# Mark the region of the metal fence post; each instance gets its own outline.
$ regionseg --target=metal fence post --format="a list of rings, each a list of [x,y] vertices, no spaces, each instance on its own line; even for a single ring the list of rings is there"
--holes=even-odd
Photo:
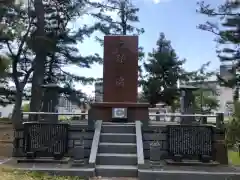
[[[156,113],[157,117],[156,115],[156,121],[160,121],[160,115],[159,117],[160,112],[158,110]]]

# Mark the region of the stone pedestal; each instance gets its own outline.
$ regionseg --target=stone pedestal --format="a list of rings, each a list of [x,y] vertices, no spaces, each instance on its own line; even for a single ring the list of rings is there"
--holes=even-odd
[[[112,109],[115,108],[127,108],[127,118],[128,122],[139,120],[140,121],[148,121],[149,117],[149,111],[148,113],[149,104],[145,103],[141,103],[115,102],[103,102],[101,103],[96,103],[92,104],[91,110],[89,115],[90,121],[93,120],[99,120],[108,121],[112,121]]]

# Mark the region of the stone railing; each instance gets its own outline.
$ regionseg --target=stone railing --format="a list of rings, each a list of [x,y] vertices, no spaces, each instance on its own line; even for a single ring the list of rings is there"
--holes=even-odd
[[[218,119],[219,116],[222,116],[224,119],[223,113],[209,114],[208,115],[204,114],[195,114],[191,115],[176,113],[163,113],[159,111],[159,108],[149,108],[149,120],[154,121],[168,122],[172,121],[175,122],[179,122],[182,116],[183,117],[188,117],[186,116],[195,117],[196,121],[200,121],[205,124],[208,123],[213,124],[215,125],[219,123],[217,119]],[[67,121],[75,121],[74,119],[72,120],[71,117],[79,117],[76,121],[81,120],[87,120],[88,118],[88,112],[82,113],[61,113],[43,112],[23,112],[23,118],[26,123],[28,120],[28,115],[36,115],[36,118],[39,119],[41,115],[56,116],[61,117],[59,116],[64,116],[68,117]],[[57,118],[60,120],[61,120],[61,118]]]

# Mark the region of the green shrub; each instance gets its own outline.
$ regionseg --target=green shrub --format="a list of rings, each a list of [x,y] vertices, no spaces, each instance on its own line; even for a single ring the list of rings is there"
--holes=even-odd
[[[74,116],[69,119],[71,120],[80,120],[80,117],[78,116]]]
[[[11,122],[11,119],[8,117],[1,117],[0,120],[0,122]]]
[[[0,167],[0,174],[1,178],[0,179],[9,180],[15,180],[19,179],[24,180],[83,180],[83,178],[79,177],[72,177],[54,176],[50,176],[46,174],[42,173],[34,172],[29,172],[17,170],[10,168],[6,168]]]
[[[233,147],[235,144],[239,142],[240,138],[240,119],[234,117],[234,118],[230,120],[227,124],[226,133],[226,141],[229,147]]]
[[[234,145],[240,142],[240,102],[235,102],[234,105],[234,110],[233,117],[229,119],[228,123],[227,121],[226,132],[226,142],[229,147],[234,147]]]

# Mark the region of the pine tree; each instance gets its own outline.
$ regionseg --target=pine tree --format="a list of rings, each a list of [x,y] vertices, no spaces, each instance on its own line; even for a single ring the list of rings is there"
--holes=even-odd
[[[223,4],[216,8],[211,8],[211,6],[207,5],[203,2],[199,2],[200,8],[199,12],[206,15],[210,17],[215,17],[219,18],[221,26],[217,26],[216,23],[208,22],[205,24],[198,25],[200,29],[214,33],[217,37],[217,42],[220,48],[217,50],[218,56],[220,60],[223,64],[227,64],[232,66],[230,71],[233,75],[231,79],[225,79],[218,74],[218,78],[221,84],[228,87],[235,88],[234,100],[238,100],[239,88],[240,78],[239,74],[240,60],[240,46],[239,48],[240,40],[240,12],[239,14],[240,6],[240,1],[227,1]]]
[[[21,112],[22,97],[24,96],[25,86],[28,83],[33,83],[33,88],[36,80],[32,74],[33,70],[43,75],[43,80],[37,82],[40,87],[39,91],[42,91],[41,85],[52,82],[52,83],[56,82],[65,86],[64,82],[71,82],[77,80],[83,83],[86,83],[93,80],[93,78],[89,78],[79,77],[63,70],[64,66],[71,64],[77,65],[79,67],[90,68],[91,64],[102,59],[94,55],[92,56],[84,57],[79,54],[76,44],[81,41],[92,32],[93,32],[94,28],[89,28],[83,25],[79,30],[73,31],[66,26],[75,18],[76,18],[84,14],[81,8],[86,8],[81,3],[69,1],[65,2],[56,0],[57,1],[44,1],[44,35],[36,36],[36,32],[37,28],[35,23],[36,13],[32,5],[28,6],[16,5],[5,8],[4,21],[1,21],[5,28],[0,30],[0,42],[3,47],[7,48],[8,52],[5,54],[11,61],[11,66],[12,72],[11,76],[16,88],[15,106],[12,118],[14,123],[19,123]],[[46,59],[43,58],[44,64],[44,71],[39,71],[39,67],[36,62],[37,57],[36,52],[40,50],[37,48],[43,48],[46,54]],[[27,95],[32,95],[31,102],[33,107],[30,111],[39,111],[42,103],[42,93],[37,98],[33,98],[35,93],[31,93]],[[39,38],[44,40],[44,46],[39,46]]]
[[[143,28],[139,28],[135,27],[136,23],[139,23],[139,19],[137,13],[139,12],[139,8],[138,8],[133,4],[131,0],[108,0],[101,3],[91,3],[93,7],[98,8],[99,12],[90,14],[97,19],[96,27],[99,31],[105,35],[140,35],[145,32]],[[142,61],[144,57],[143,47],[139,47],[138,49],[139,55],[139,65],[138,69],[139,75],[139,81],[140,81],[142,73]],[[96,40],[100,42],[102,46],[103,44],[103,39],[96,37]],[[113,16],[107,14],[108,12],[115,13],[117,17],[111,17]]]
[[[130,1],[132,0],[108,0],[107,2],[99,3],[92,3],[93,6],[98,8],[101,10],[97,13],[92,13],[92,16],[99,20],[99,21],[96,25],[97,28],[105,35],[112,35],[110,34],[119,35],[138,35],[143,33],[145,29],[141,28],[137,28],[131,24],[136,23],[140,22],[139,21],[137,14],[140,10]],[[114,18],[109,15],[107,15],[107,12],[112,12],[117,14],[117,17]]]
[[[146,74],[142,83],[143,85],[143,95],[146,100],[153,106],[160,101],[167,104],[167,105],[172,106],[174,102],[178,97],[178,93],[177,84],[178,80],[183,78],[184,74],[184,71],[181,66],[184,64],[185,60],[179,60],[174,49],[172,47],[170,41],[166,40],[165,36],[162,32],[158,41],[157,42],[157,48],[152,51],[154,52],[149,53],[149,57],[146,63],[144,63],[144,67],[146,71]]]
[[[32,63],[33,61],[33,55],[32,51],[28,49],[27,42],[29,38],[31,30],[33,26],[33,19],[28,14],[28,9],[22,4],[14,4],[7,6],[2,6],[1,9],[2,14],[1,15],[1,23],[2,27],[0,30],[0,42],[1,46],[5,49],[2,53],[2,56],[9,59],[11,71],[9,72],[9,76],[8,83],[10,79],[14,82],[15,88],[14,100],[15,104],[14,109],[12,115],[12,120],[14,125],[18,125],[20,121],[22,100],[24,96],[24,89],[27,83],[28,79],[33,71]]]
[[[45,43],[45,47],[47,50],[47,58],[45,64],[45,69],[44,78],[42,84],[53,83],[64,86],[64,88],[60,88],[59,92],[67,94],[73,101],[73,95],[82,95],[82,93],[77,93],[73,88],[72,84],[75,82],[79,82],[84,84],[91,83],[95,80],[92,78],[87,78],[80,76],[75,75],[70,72],[66,72],[63,68],[67,65],[75,65],[81,68],[90,68],[93,63],[102,61],[101,59],[97,54],[84,57],[80,54],[78,48],[76,47],[78,42],[83,40],[85,36],[89,36],[95,29],[94,27],[87,27],[86,25],[82,25],[80,28],[74,31],[66,26],[76,18],[80,16],[84,15],[86,9],[86,5],[84,1],[77,2],[69,1],[63,2],[59,0],[57,4],[51,1],[44,4],[45,12],[47,15],[45,19],[46,23],[45,33],[47,41]],[[46,97],[43,103],[43,107],[47,105],[50,102],[46,102]],[[78,104],[80,98],[75,98]],[[32,111],[34,110],[30,105]]]

